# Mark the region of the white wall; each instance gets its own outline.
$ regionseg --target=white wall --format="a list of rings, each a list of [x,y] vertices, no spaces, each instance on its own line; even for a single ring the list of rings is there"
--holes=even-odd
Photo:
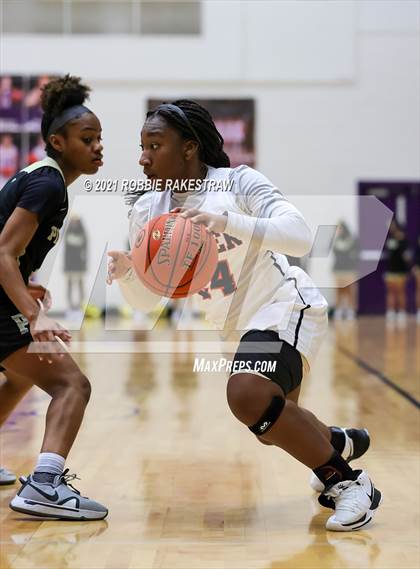
[[[62,69],[65,60],[65,69],[89,78],[119,81],[134,80],[167,82],[178,81],[241,81],[245,80],[282,81],[335,81],[353,77],[353,49],[355,9],[353,1],[343,0],[333,3],[327,0],[281,0],[221,1],[203,0],[203,33],[199,36],[114,36],[88,35],[66,36],[9,34],[4,43],[2,65],[22,74],[28,67],[28,46],[37,59],[30,65],[35,72],[53,73]]]
[[[147,97],[164,97],[255,97],[257,110],[256,133],[258,167],[288,195],[311,194],[354,195],[357,181],[363,179],[415,179],[420,177],[420,85],[419,3],[410,1],[300,2],[257,0],[253,2],[205,2],[205,38],[158,39],[4,36],[2,43],[2,72],[20,74],[69,71],[81,75],[94,89],[91,105],[104,124],[105,162],[100,178],[136,178],[141,172],[137,164],[139,135]],[[93,196],[80,212],[91,228],[91,264],[93,272],[107,236],[112,247],[121,247],[127,237],[123,206],[116,212],[115,199]],[[331,204],[330,224],[346,213],[351,225],[356,228],[357,215],[355,201],[350,199],[342,212],[341,206]],[[54,287],[57,306],[65,306],[61,276],[56,276]],[[325,266],[313,264],[313,277],[324,284]],[[312,225],[325,218],[325,208],[312,208]],[[83,181],[78,180],[70,192],[83,194]],[[117,303],[119,294],[113,289],[111,299]],[[101,223],[101,219],[115,219],[113,224]],[[30,61],[28,50],[38,55]]]

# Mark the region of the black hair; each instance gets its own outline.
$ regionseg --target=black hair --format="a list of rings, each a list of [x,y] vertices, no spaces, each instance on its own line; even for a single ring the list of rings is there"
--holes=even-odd
[[[43,114],[41,125],[41,132],[46,145],[45,149],[48,156],[55,158],[59,155],[54,149],[47,139],[48,135],[48,131],[54,119],[65,110],[70,107],[77,105],[82,105],[88,97],[91,89],[86,85],[82,84],[80,78],[68,74],[52,80],[42,88],[41,97],[41,103]],[[65,135],[66,124],[56,132]]]
[[[199,145],[199,157],[202,162],[213,167],[230,167],[230,159],[223,149],[224,139],[217,129],[209,112],[202,106],[194,101],[185,99],[181,99],[170,103],[181,109],[182,113],[177,113],[175,109],[165,108],[158,108],[147,113],[147,119],[157,115],[162,116],[172,128],[173,128],[186,140],[195,140]]]
[[[148,112],[146,116],[146,120],[156,116],[162,116],[170,127],[174,128],[184,140],[195,140],[199,146],[199,159],[204,163],[216,168],[230,166],[230,159],[223,149],[224,139],[217,129],[209,112],[202,106],[195,101],[184,99],[180,99],[169,104],[174,105],[180,110],[162,107]],[[132,206],[145,191],[133,190],[125,194],[125,202],[128,206]]]

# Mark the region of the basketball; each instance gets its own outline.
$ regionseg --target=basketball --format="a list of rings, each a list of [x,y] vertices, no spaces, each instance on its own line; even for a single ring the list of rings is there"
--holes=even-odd
[[[140,230],[132,250],[133,265],[140,280],[154,293],[163,296],[173,298],[182,298],[192,295],[206,286],[214,274],[218,259],[217,243],[213,235],[207,232],[203,225],[196,224],[182,217],[177,213],[169,213],[153,218]]]

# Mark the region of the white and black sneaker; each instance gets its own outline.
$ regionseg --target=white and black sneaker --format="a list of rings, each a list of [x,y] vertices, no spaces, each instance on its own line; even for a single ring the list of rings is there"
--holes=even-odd
[[[0,467],[0,485],[10,485],[15,483],[16,481],[16,475],[4,468]]]
[[[335,510],[334,514],[327,519],[326,526],[327,529],[333,531],[351,531],[358,530],[367,525],[372,519],[382,501],[382,496],[380,491],[375,488],[366,471],[355,471],[358,477],[354,480],[347,480],[339,482],[325,490],[319,497],[319,501],[323,506],[334,508]]]
[[[369,447],[370,443],[370,436],[367,429],[341,428],[345,436],[345,445],[341,454],[344,459],[348,462],[358,458],[364,454],[365,454]],[[310,479],[310,485],[313,490],[319,493],[325,489],[324,485],[313,472]]]
[[[67,475],[68,469],[61,475],[57,475],[51,483],[38,482],[34,481],[32,476],[22,477],[19,479],[23,485],[10,503],[10,507],[15,511],[31,515],[53,519],[80,520],[98,520],[103,519],[107,516],[108,512],[107,508],[96,502],[80,495],[79,491],[69,484],[70,481],[76,479],[76,475]]]

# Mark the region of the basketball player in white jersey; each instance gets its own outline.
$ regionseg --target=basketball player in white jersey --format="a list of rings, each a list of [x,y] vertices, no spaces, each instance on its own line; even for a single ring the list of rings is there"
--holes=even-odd
[[[204,225],[215,234],[219,247],[219,262],[210,284],[196,295],[207,318],[226,336],[241,330],[241,337],[234,361],[239,369],[242,362],[254,362],[250,369],[232,372],[227,385],[227,400],[232,413],[264,444],[279,446],[313,471],[312,487],[322,492],[319,498],[321,504],[336,510],[326,523],[328,530],[347,531],[360,529],[370,522],[381,500],[381,494],[373,485],[366,472],[351,469],[349,461],[362,455],[369,447],[369,435],[365,429],[348,429],[326,426],[309,411],[300,407],[298,401],[302,378],[312,365],[327,327],[327,303],[307,274],[299,268],[289,266],[285,255],[301,257],[312,247],[310,231],[299,211],[287,201],[277,188],[260,173],[246,166],[230,169],[228,156],[223,152],[223,140],[207,111],[194,101],[181,100],[161,105],[148,114],[141,135],[142,150],[140,164],[149,180],[158,181],[166,191],[145,193],[135,202],[130,219],[130,241],[133,246],[139,230],[148,220],[158,215],[173,211]],[[116,278],[125,297],[134,307],[149,312],[160,299],[140,282],[132,268],[130,255],[111,250],[108,283]],[[257,371],[257,361],[276,362],[275,371],[262,374]],[[183,181],[191,181],[195,191],[171,191]]]

